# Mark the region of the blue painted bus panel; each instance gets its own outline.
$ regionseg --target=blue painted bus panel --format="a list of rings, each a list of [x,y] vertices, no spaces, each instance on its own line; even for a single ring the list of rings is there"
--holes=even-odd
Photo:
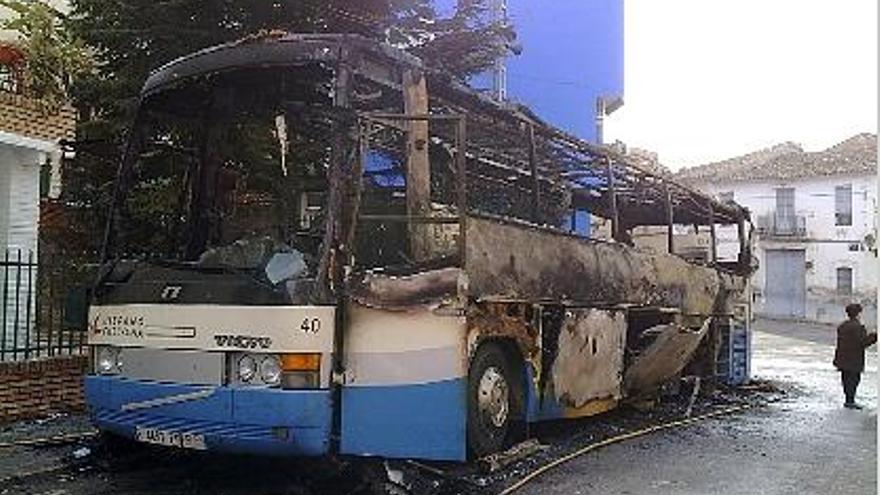
[[[234,391],[233,412],[233,418],[240,419],[256,420],[263,424],[295,425],[301,427],[323,428],[330,429],[331,405],[329,392],[325,390],[296,390],[286,391],[259,389],[245,389],[241,388]],[[291,395],[295,396],[295,407],[292,403]]]
[[[436,460],[466,461],[466,379],[453,379],[430,383],[405,385],[347,387],[343,389],[342,402],[342,421],[341,452],[345,454],[379,456],[394,458],[416,458]]]
[[[535,422],[545,420],[560,419],[564,417],[564,411],[561,405],[554,399],[549,399],[541,400],[534,377],[534,372],[531,365],[527,365],[525,372],[525,386],[526,422]]]
[[[136,427],[149,427],[167,430],[203,434],[209,450],[266,455],[291,455],[318,456],[328,453],[331,418],[330,394],[328,390],[287,391],[268,389],[240,389],[216,386],[210,396],[177,403],[122,411],[122,405],[192,393],[207,389],[201,386],[149,382],[110,377],[87,376],[85,380],[86,400],[94,421],[99,428],[128,437],[134,437]]]
[[[202,391],[209,387],[169,383],[160,383],[106,376],[87,376],[85,382],[85,391],[88,404],[113,411],[120,411],[124,405]],[[231,389],[216,386],[214,393],[207,398],[164,405],[142,410],[146,412],[176,418],[184,418],[201,421],[225,421],[231,417],[232,409]]]

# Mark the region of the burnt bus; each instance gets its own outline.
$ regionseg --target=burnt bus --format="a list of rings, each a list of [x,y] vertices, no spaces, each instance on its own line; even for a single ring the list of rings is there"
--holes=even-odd
[[[87,325],[93,367],[86,379],[87,402],[97,428],[109,433],[165,446],[274,455],[317,456],[335,454],[454,460],[496,452],[519,438],[528,422],[593,415],[650,395],[689,366],[713,372],[713,353],[700,351],[720,329],[747,325],[746,294],[750,264],[748,212],[641,169],[610,149],[590,145],[546,124],[526,108],[494,102],[403,51],[356,36],[279,34],[252,38],[203,50],[160,67],[146,80],[119,170],[99,277],[93,289]],[[675,230],[684,224],[702,230],[712,251],[700,261],[677,255]],[[573,212],[585,212],[606,226],[607,235],[583,236],[566,229]],[[740,235],[735,259],[715,258],[715,227],[733,229]],[[641,229],[656,233],[668,249],[649,251],[634,245],[633,233]]]

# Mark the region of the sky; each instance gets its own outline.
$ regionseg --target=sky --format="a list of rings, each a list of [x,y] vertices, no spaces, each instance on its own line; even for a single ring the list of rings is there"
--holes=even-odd
[[[724,159],[785,141],[799,142],[808,150],[823,149],[859,132],[877,132],[877,43],[877,0],[625,0],[624,20],[625,45],[624,106],[606,120],[605,141],[621,140],[629,145],[657,152],[662,163],[674,169]]]

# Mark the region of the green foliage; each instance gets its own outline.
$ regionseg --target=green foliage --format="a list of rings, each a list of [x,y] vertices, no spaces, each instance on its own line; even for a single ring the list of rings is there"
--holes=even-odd
[[[84,42],[73,35],[66,25],[60,13],[44,2],[37,0],[0,0],[0,5],[13,11],[14,16],[2,22],[0,27],[15,31],[22,36],[21,44],[27,58],[27,69],[25,73],[25,84],[29,94],[40,99],[53,109],[68,101],[68,90],[73,80],[90,72],[94,65],[91,55]]]
[[[463,80],[470,76],[484,71],[492,67],[498,58],[513,53],[518,53],[519,47],[515,44],[516,34],[512,26],[504,21],[495,18],[492,11],[493,0],[458,0],[456,9],[450,17],[446,18],[431,17],[431,22],[412,25],[404,21],[403,35],[412,37],[413,33],[422,33],[421,39],[408,45],[409,50],[432,66],[443,70]]]
[[[238,39],[260,31],[281,30],[292,32],[356,33],[409,49],[430,65],[441,68],[462,79],[490,67],[498,54],[510,51],[515,36],[510,27],[493,21],[489,10],[492,0],[459,0],[457,10],[450,18],[439,18],[432,0],[269,0],[72,0],[69,22],[74,34],[89,46],[98,62],[98,71],[82,75],[75,82],[71,93],[81,116],[77,139],[81,144],[74,159],[64,165],[64,196],[68,203],[94,210],[89,220],[100,226],[108,203],[120,148],[137,106],[139,91],[150,71],[176,58],[210,46]]]

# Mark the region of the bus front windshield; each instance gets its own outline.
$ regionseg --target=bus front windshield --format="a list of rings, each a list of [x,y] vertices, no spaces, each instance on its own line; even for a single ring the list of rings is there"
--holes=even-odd
[[[330,75],[320,67],[263,69],[215,74],[196,79],[147,97],[140,108],[124,167],[110,245],[112,258],[157,259],[194,264],[253,268],[274,252],[291,252],[314,274],[323,234],[333,120]]]

